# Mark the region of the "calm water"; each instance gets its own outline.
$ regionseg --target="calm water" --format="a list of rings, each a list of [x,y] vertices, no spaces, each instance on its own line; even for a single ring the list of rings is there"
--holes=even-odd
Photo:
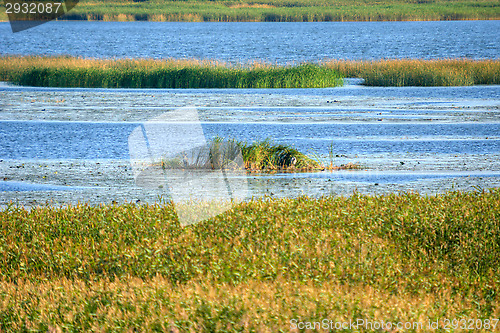
[[[359,163],[363,169],[354,171],[289,174],[252,174],[248,176],[249,196],[271,195],[279,196],[348,194],[355,190],[367,193],[381,193],[414,190],[424,193],[434,193],[454,189],[468,190],[500,186],[500,113],[499,108],[500,86],[453,87],[445,88],[378,88],[355,85],[326,89],[208,89],[204,90],[146,89],[68,89],[19,87],[4,85],[0,87],[0,173],[5,178],[0,184],[0,204],[13,201],[25,204],[43,203],[48,199],[59,203],[83,201],[100,202],[139,200],[156,201],[163,191],[138,188],[135,184],[129,160],[128,136],[140,123],[187,105],[197,110],[205,136],[209,138],[216,135],[250,141],[271,138],[278,143],[290,144],[327,164]],[[333,157],[328,154],[332,146]]]
[[[362,170],[290,174],[252,174],[248,176],[248,196],[345,195],[355,190],[366,193],[383,193],[412,190],[431,194],[455,189],[468,190],[500,186],[500,86],[379,88],[362,86],[350,79],[344,87],[323,89],[92,89],[16,87],[0,83],[0,206],[11,201],[32,206],[43,202],[63,203],[85,201],[96,203],[118,201],[154,201],[166,193],[159,189],[143,189],[136,186],[129,159],[128,136],[138,124],[187,105],[196,109],[206,138],[217,135],[250,141],[271,138],[276,142],[292,145],[327,164],[358,163]],[[462,21],[454,22],[272,23],[251,23],[53,22],[13,35],[7,23],[0,23],[0,54],[62,54],[87,57],[204,58],[240,62],[258,59],[279,63],[318,61],[323,59],[446,58],[460,57],[497,59],[500,52],[500,21]]]
[[[313,151],[324,156],[328,153],[331,144],[336,154],[355,155],[389,153],[404,154],[410,151],[415,154],[493,154],[500,153],[500,123],[422,124],[418,123],[380,124],[369,123],[353,124],[331,123],[241,123],[204,123],[202,127],[207,138],[218,136],[235,138],[249,142],[271,138],[276,142],[295,146],[301,151]],[[129,159],[128,137],[139,124],[129,123],[57,122],[17,121],[2,121],[0,125],[0,158],[13,160],[34,159],[80,159],[89,160],[112,159]]]
[[[196,58],[224,60],[234,62],[243,62],[257,59],[280,63],[334,59],[420,58],[427,59],[464,57],[497,59],[500,53],[500,21],[451,21],[429,22],[339,22],[295,23],[221,23],[127,22],[72,22],[58,21],[49,23],[13,35],[8,22],[0,23],[0,54],[35,54],[68,55],[88,57]]]

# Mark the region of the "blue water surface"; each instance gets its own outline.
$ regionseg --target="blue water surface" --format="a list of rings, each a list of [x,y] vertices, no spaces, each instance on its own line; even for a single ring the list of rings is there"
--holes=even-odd
[[[155,22],[111,22],[55,21],[21,32],[13,34],[8,22],[0,22],[0,54],[45,55],[64,55],[105,58],[187,58],[223,60],[236,63],[258,60],[282,64],[293,62],[316,61],[327,59],[372,59],[395,58],[420,58],[424,59],[451,58],[497,59],[500,53],[500,20],[484,21],[368,22],[325,22],[287,23],[265,22],[223,23]]]
[[[488,154],[500,152],[500,139],[490,136],[500,134],[500,123],[421,124],[415,123],[378,124],[374,123],[351,124],[334,123],[202,123],[205,136],[209,139],[215,136],[230,137],[249,142],[271,138],[274,142],[291,145],[302,151],[327,154],[332,144],[336,154],[406,153],[404,152],[443,154]],[[0,159],[81,159],[85,160],[104,159],[129,159],[128,137],[139,124],[128,123],[63,122],[23,121],[0,121]],[[405,139],[406,136],[415,138]]]

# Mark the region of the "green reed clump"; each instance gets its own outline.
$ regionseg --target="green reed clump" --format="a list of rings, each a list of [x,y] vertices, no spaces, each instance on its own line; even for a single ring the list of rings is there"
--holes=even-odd
[[[319,65],[305,64],[294,66],[275,66],[256,62],[245,66],[233,66],[215,61],[181,60],[97,60],[67,57],[0,57],[0,80],[7,81],[23,85],[65,87],[91,87],[168,88],[282,88],[331,87],[343,84],[340,76],[364,78],[364,85],[381,86],[452,86],[486,84],[500,84],[500,61],[496,60],[447,59],[443,60],[421,60],[415,59],[367,61],[326,61]]]
[[[163,169],[181,169],[185,170],[190,169],[197,170],[204,169],[213,170],[217,169],[234,170],[244,170],[244,165],[241,150],[241,143],[234,139],[226,139],[217,136],[211,140],[205,145],[193,148],[182,152],[176,155],[167,158],[163,158],[160,163]]]
[[[335,70],[347,77],[355,77],[364,78],[364,85],[375,86],[463,86],[485,84],[500,84],[500,61],[496,60],[447,59],[441,60],[395,59],[393,60],[367,61],[333,61],[324,63],[326,66]]]
[[[293,147],[281,144],[274,144],[268,139],[251,143],[234,139],[226,139],[217,136],[208,142],[205,146],[197,147],[161,161],[162,168],[167,169],[245,169],[248,171],[263,171],[267,172],[278,171],[290,171],[325,170],[325,166],[316,160],[300,152]],[[330,166],[330,170],[342,168]]]
[[[323,170],[326,168],[317,161],[300,152],[292,147],[281,144],[273,144],[268,138],[267,140],[259,141],[249,144],[244,142],[240,142],[239,145],[241,149],[246,170],[265,170],[269,171],[276,170]]]
[[[100,60],[64,57],[0,57],[0,79],[12,82],[20,85],[58,87],[93,87],[116,88],[308,88],[331,87],[341,85],[342,81],[339,75],[331,69],[311,64],[303,64],[295,66],[277,66],[261,64],[255,64],[247,66],[231,66],[227,64],[213,61],[177,60]]]
[[[407,193],[372,196],[355,193],[349,197],[336,197],[280,199],[258,199],[238,204],[230,211],[204,222],[183,228],[178,223],[172,203],[137,205],[132,204],[91,206],[83,204],[58,208],[49,206],[28,209],[12,206],[0,212],[0,325],[2,331],[112,330],[181,331],[275,331],[290,326],[290,319],[330,318],[334,320],[365,319],[391,321],[425,321],[446,318],[491,320],[500,317],[500,189],[477,192],[453,192],[432,196]]]

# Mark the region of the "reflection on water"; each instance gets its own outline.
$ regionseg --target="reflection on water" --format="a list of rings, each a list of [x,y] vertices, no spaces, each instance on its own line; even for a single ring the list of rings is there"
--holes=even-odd
[[[8,192],[41,191],[68,191],[85,190],[85,187],[67,186],[54,185],[48,184],[34,184],[25,182],[7,181],[0,181],[0,192]]]
[[[171,112],[167,112],[160,116],[148,120],[135,127],[128,137],[128,151],[134,176],[135,185],[145,189],[152,189],[163,188],[167,191],[167,197],[173,202],[179,222],[182,226],[193,224],[220,214],[232,208],[232,206],[246,199],[247,189],[247,182],[241,148],[233,141],[225,141],[219,140],[207,141],[200,123],[197,110],[193,108],[180,108]]]

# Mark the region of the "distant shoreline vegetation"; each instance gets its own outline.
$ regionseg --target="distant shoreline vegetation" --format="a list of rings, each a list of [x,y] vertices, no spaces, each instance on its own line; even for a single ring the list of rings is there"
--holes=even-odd
[[[64,20],[136,21],[148,21],[221,22],[302,22],[325,21],[404,21],[437,20],[477,20],[500,19],[500,4],[495,0],[376,0],[363,0],[359,1],[339,0],[330,3],[318,0],[259,0],[245,1],[223,0],[219,1],[203,0],[170,1],[160,0],[146,0],[142,1],[130,0],[119,1],[115,0],[81,0],[76,7],[63,17]],[[4,10],[0,10],[0,19],[8,20]]]
[[[25,86],[104,88],[320,88],[341,86],[343,77],[362,78],[367,86],[463,86],[491,84],[500,84],[500,60],[443,59],[437,60],[401,59],[366,61],[333,60],[316,63],[310,63],[282,66],[255,61],[247,64],[233,65],[219,61],[188,59],[168,59],[164,60],[144,59],[90,59],[62,56],[51,57],[31,56],[0,56],[0,81],[6,81]]]

